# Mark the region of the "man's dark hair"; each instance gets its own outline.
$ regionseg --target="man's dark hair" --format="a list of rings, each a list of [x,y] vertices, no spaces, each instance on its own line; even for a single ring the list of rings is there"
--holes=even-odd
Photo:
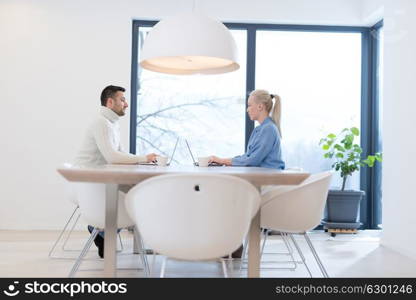
[[[113,98],[114,96],[118,91],[125,92],[125,88],[117,86],[110,85],[106,87],[105,87],[101,94],[101,104],[102,106],[106,106],[108,97],[109,98]]]

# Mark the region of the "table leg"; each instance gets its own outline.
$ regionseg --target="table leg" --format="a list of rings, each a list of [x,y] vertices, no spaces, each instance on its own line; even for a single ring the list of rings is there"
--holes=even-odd
[[[116,257],[117,235],[117,224],[118,194],[119,190],[117,184],[106,184],[105,216],[105,228],[104,251],[104,277],[116,277]]]
[[[248,261],[248,277],[252,278],[255,277],[260,277],[260,238],[261,234],[260,225],[260,209],[252,220],[250,228],[249,237]]]

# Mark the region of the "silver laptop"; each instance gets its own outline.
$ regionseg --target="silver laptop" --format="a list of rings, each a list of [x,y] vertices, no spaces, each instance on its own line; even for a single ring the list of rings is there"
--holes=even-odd
[[[165,165],[168,166],[169,166],[173,160],[174,155],[176,151],[177,146],[179,141],[179,137],[178,137],[175,144],[173,151],[167,164]],[[148,162],[144,163],[137,163],[140,165],[157,165],[157,163],[155,162]]]
[[[195,161],[193,154],[190,148],[189,144],[185,138],[185,141],[189,152],[193,161],[193,165],[195,166],[199,166],[199,163]],[[223,165],[213,162],[212,162],[207,165],[209,166],[221,166]]]

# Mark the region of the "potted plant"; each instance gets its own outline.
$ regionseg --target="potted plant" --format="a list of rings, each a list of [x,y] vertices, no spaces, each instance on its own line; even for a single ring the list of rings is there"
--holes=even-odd
[[[340,190],[330,190],[328,194],[327,204],[325,210],[324,227],[327,231],[329,228],[334,237],[336,232],[346,232],[341,229],[355,233],[361,224],[359,220],[360,204],[361,200],[364,195],[364,191],[345,190],[346,183],[353,173],[357,171],[363,166],[373,167],[376,161],[381,162],[383,157],[379,152],[373,155],[369,155],[364,160],[362,157],[362,149],[359,144],[354,143],[354,139],[360,135],[358,127],[344,128],[338,136],[332,133],[321,139],[320,144],[325,152],[324,158],[335,160],[331,167],[336,171],[339,171],[342,179],[342,186]]]

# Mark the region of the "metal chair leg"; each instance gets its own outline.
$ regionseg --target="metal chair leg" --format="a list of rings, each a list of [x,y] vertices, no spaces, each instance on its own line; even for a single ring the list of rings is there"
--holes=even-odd
[[[162,262],[161,270],[160,274],[160,278],[164,278],[166,266],[167,260],[168,258],[165,256],[164,255]]]
[[[263,255],[266,242],[268,235],[270,231],[266,229],[265,228],[263,232],[262,230],[262,232],[264,236],[264,237],[261,249],[260,256],[261,258],[262,256]]]
[[[140,235],[138,229],[134,230],[135,239],[133,240],[136,242],[136,246],[139,251],[142,262],[146,277],[149,277],[150,275],[150,270],[149,265],[147,260],[146,249],[145,249],[143,241]]]
[[[150,267],[147,258],[147,254],[144,242],[141,236],[140,235],[140,239],[139,239],[141,247],[142,259],[145,269],[145,273],[148,278],[150,275]]]
[[[287,235],[282,235],[282,239],[284,242],[288,250],[288,253],[283,253],[283,252],[279,254],[285,254],[289,255],[289,254],[294,252],[292,246],[291,246],[289,241],[287,239]]]
[[[327,278],[329,277],[327,272],[313,245],[307,233],[305,232],[303,235],[308,244],[309,247],[320,269],[324,277]]]
[[[118,233],[119,240],[121,249],[120,251],[123,251],[124,249],[123,243],[121,237],[120,233]]]
[[[285,261],[264,261],[261,263],[268,263],[293,264],[293,267],[262,267],[262,269],[275,269],[288,270],[292,270],[292,271],[296,269],[298,264],[302,263],[301,261],[297,261],[294,256],[293,253],[294,252],[292,247],[289,242],[286,234],[282,232],[280,234],[285,245],[288,251],[286,252],[280,252],[266,253],[268,254],[289,255],[291,258],[291,260]],[[267,238],[268,233],[272,230],[269,230],[265,229],[265,230],[261,232],[265,235],[260,255],[261,258],[265,252],[264,251],[265,245]],[[241,272],[243,262],[245,261],[245,250],[247,249],[244,249],[239,271]]]
[[[57,239],[50,251],[48,255],[48,257],[52,257],[51,256],[56,246],[61,239],[65,231],[69,224],[79,207],[78,205],[74,210],[72,214],[65,225]]]
[[[152,266],[150,270],[150,277],[153,277],[155,273],[155,267],[156,253],[157,252],[153,251],[152,258]]]
[[[222,268],[224,276],[224,278],[228,278],[228,276],[227,267],[224,259],[222,258],[221,257]]]
[[[72,269],[69,274],[69,277],[72,278],[74,277],[81,264],[83,259],[87,253],[90,248],[92,244],[99,231],[96,229],[94,229],[85,245],[78,258],[75,262]]]
[[[291,243],[288,243],[285,237],[281,232],[280,234],[281,236],[283,241],[284,241],[286,247],[288,251],[289,252],[280,252],[266,253],[269,254],[273,254],[286,255],[290,255],[290,253],[293,253],[293,249],[290,244]],[[266,241],[269,234],[272,230],[268,230],[266,229],[264,233],[265,237],[263,243],[262,249],[261,252],[261,257],[263,253],[264,254],[265,254],[264,250]]]
[[[80,218],[81,214],[79,213],[76,220],[75,221],[68,234],[62,246],[62,250],[65,251],[69,250],[67,249],[65,249],[65,247],[75,227],[78,222],[79,218]]]
[[[304,265],[307,270],[308,273],[311,278],[313,277],[309,267],[303,254],[298,244],[294,238],[292,234],[289,234],[293,243],[294,244],[296,249],[302,260]]]
[[[246,257],[248,246],[248,238],[247,235],[243,243],[243,251],[242,256],[240,262],[239,273],[241,273],[242,268],[243,264],[246,259],[245,257]]]

